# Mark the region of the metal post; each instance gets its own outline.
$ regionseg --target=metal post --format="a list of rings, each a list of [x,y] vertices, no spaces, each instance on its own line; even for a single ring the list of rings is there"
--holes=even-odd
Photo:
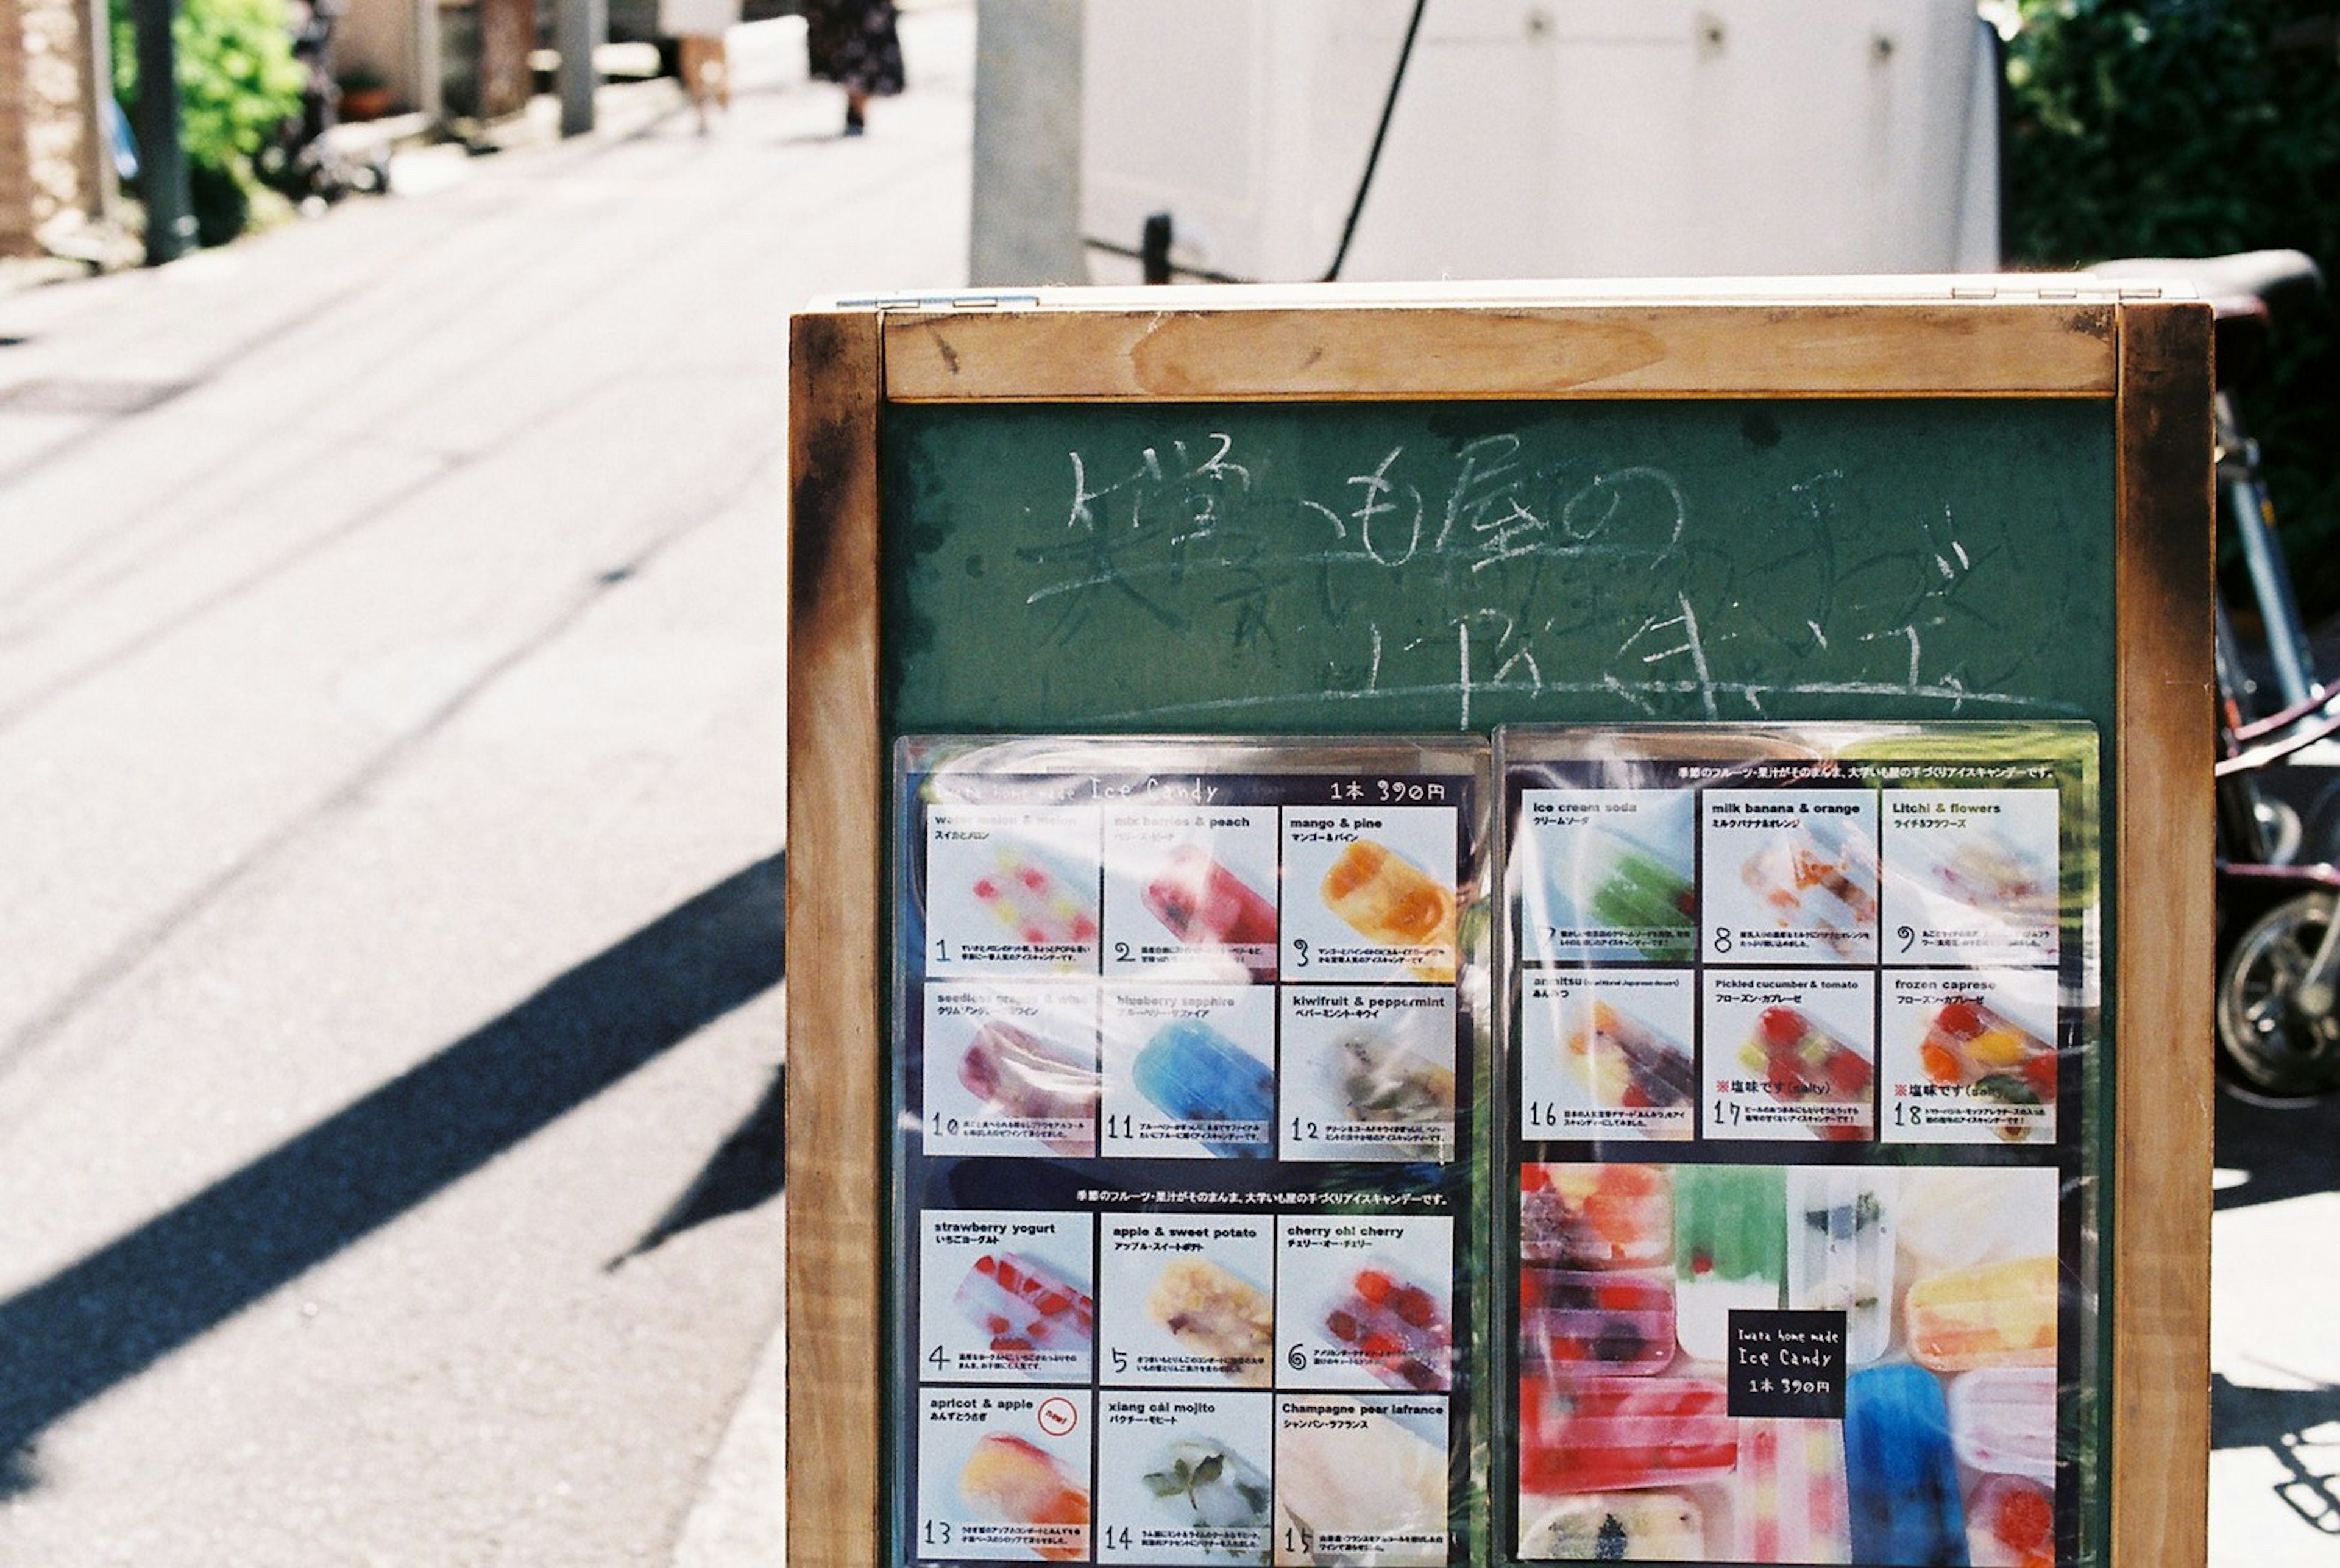
[[[146,211],[145,248],[147,264],[159,265],[176,260],[196,245],[196,224],[181,137],[173,33],[174,0],[134,0],[138,75],[134,128],[139,145],[142,191]]]
[[[593,51],[606,35],[606,0],[558,0],[556,40],[560,59],[558,80],[560,103],[560,133],[564,137],[591,133],[595,125],[594,95],[599,78],[593,64]]]

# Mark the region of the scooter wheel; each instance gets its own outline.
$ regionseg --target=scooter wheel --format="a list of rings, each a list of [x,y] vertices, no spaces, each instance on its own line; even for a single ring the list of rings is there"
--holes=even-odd
[[[2220,1065],[2243,1086],[2271,1097],[2323,1094],[2340,1087],[2340,1021],[2330,1012],[2305,1015],[2296,1005],[2296,991],[2335,916],[2335,899],[2319,891],[2285,900],[2248,928],[2228,950],[2220,970],[2215,1015]]]

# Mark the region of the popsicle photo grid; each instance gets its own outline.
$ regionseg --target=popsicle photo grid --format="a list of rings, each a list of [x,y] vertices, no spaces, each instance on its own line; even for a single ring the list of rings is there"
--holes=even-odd
[[[2000,1563],[2043,1568],[2054,1563],[2059,1301],[2054,1170],[1702,1164],[1531,1164],[1521,1174],[1517,1551],[1522,1559],[1891,1564]],[[1748,1320],[1779,1312],[1814,1315],[1831,1342],[1835,1370],[1806,1376],[1796,1355],[1750,1367]],[[1836,1405],[1831,1415],[1796,1419],[1746,1413],[1774,1384],[1806,1384]]]
[[[897,1233],[917,1238],[896,1266],[917,1295],[895,1363],[917,1413],[897,1427],[897,1464],[919,1484],[897,1528],[912,1561],[1074,1561],[1123,1564],[1374,1563],[1442,1568],[1483,1553],[1484,1490],[1450,1488],[1474,1454],[1484,1336],[1472,1336],[1488,1189],[1472,1133],[1481,1104],[1472,904],[1483,898],[1483,748],[1470,744],[1066,740],[905,742],[897,958]]]

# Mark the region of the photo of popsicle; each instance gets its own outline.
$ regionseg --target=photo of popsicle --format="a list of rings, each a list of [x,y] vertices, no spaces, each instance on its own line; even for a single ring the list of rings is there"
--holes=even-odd
[[[1899,1172],[1890,1167],[1799,1166],[1789,1172],[1787,1305],[1790,1309],[1840,1310],[1847,1314],[1846,1355],[1849,1365],[1867,1365],[1884,1355],[1892,1335],[1896,1245],[1893,1213]]]
[[[1898,1363],[1853,1372],[1847,1381],[1844,1434],[1852,1557],[1855,1563],[1887,1564],[1958,1564],[1966,1561],[1967,1541],[1957,1468],[1939,1380],[1920,1367]]]
[[[1582,1021],[1566,1038],[1566,1047],[1586,1073],[1594,1104],[1611,1107],[1661,1108],[1688,1104],[1695,1093],[1695,1073],[1688,1051],[1680,1044],[1602,1000],[1592,1000],[1583,1010]]]
[[[1449,1457],[1445,1448],[1361,1403],[1336,1396],[1313,1396],[1286,1402],[1274,1463],[1279,1520],[1275,1533],[1277,1563],[1304,1564],[1321,1561],[1306,1543],[1320,1532],[1349,1538],[1426,1533],[1436,1543],[1415,1549],[1395,1546],[1357,1554],[1337,1553],[1334,1560],[1363,1563],[1442,1565],[1449,1561],[1447,1489]]]
[[[1916,1280],[1906,1295],[1905,1311],[1909,1352],[1919,1363],[1937,1371],[1965,1371],[1989,1366],[2052,1366],[2056,1362],[2058,1285],[2057,1260],[2051,1256],[2037,1256],[1932,1274]]]
[[[2054,1104],[2057,1090],[2057,1057],[2054,1047],[1975,997],[1957,997],[1945,1003],[1936,1013],[1919,1047],[1919,1059],[1930,1081],[1941,1086],[1971,1086],[1977,1093],[2008,1105],[2032,1107]]]
[[[1526,1265],[1521,1270],[1522,1356],[1526,1365],[1559,1380],[1601,1375],[1643,1375],[1663,1371],[1674,1357],[1675,1325],[1672,1279],[1663,1273],[1621,1270],[1572,1270]]]
[[[1334,1344],[1359,1352],[1374,1376],[1393,1388],[1417,1393],[1449,1389],[1452,1376],[1452,1329],[1443,1303],[1427,1289],[1381,1266],[1358,1269],[1346,1293],[1327,1310],[1323,1326]]]
[[[2008,1475],[1990,1475],[1979,1482],[1967,1505],[1967,1536],[1972,1568],[2055,1568],[2054,1501],[2049,1491],[2038,1481]]]
[[[2000,831],[1972,823],[1948,839],[1948,849],[1926,868],[1926,880],[1931,888],[1967,908],[2008,921],[2032,925],[2057,917],[2058,894],[2052,871],[2016,846]]]
[[[1740,879],[1770,912],[1779,928],[1807,931],[1842,957],[1858,956],[1873,940],[1878,915],[1875,867],[1867,846],[1849,833],[1832,836],[1833,842],[1824,843],[1809,826],[1800,825],[1792,833],[1778,835],[1741,864]]]
[[[1206,1258],[1178,1258],[1165,1266],[1147,1295],[1147,1311],[1185,1350],[1217,1361],[1224,1374],[1238,1384],[1265,1388],[1271,1382],[1273,1305],[1262,1289]]]
[[[960,1310],[988,1336],[991,1351],[1009,1358],[1011,1365],[1026,1365],[1039,1352],[1088,1352],[1094,1339],[1095,1305],[1085,1290],[1060,1276],[1048,1266],[1019,1253],[988,1252],[977,1256],[954,1298]]]
[[[1099,1094],[1099,1082],[1094,1057],[1073,1051],[1008,1023],[990,1019],[981,1027],[967,1047],[958,1068],[959,1082],[997,1116],[1036,1121],[1076,1122],[1094,1129]],[[1093,1135],[1047,1139],[1049,1147],[1068,1156],[1094,1153]]]
[[[1434,983],[1452,983],[1457,969],[1456,898],[1452,882],[1439,880],[1383,844],[1360,839],[1349,844],[1325,873],[1319,890],[1325,907],[1372,943],[1398,948],[1434,950],[1408,965],[1415,976]]]
[[[1725,1555],[1742,1561],[1767,1563],[1842,1563],[1849,1561],[1849,1506],[1841,1424],[1832,1421],[1765,1418],[1740,1421],[1739,1464],[1729,1492],[1732,1547]]]
[[[1948,1384],[1948,1404],[1953,1444],[1960,1462],[1977,1472],[2018,1475],[2047,1483],[2054,1478],[2057,1449],[2056,1370],[2043,1365],[2036,1367],[1988,1367],[1963,1374]]]
[[[1919,1272],[1964,1266],[1988,1261],[2050,1253],[2057,1249],[2057,1175],[2052,1169],[1970,1166],[1951,1167],[1909,1167],[1904,1170],[1898,1215],[1899,1239],[1903,1253],[1920,1265]]]
[[[1627,1164],[1530,1164],[1521,1166],[1521,1247],[1524,1261],[1585,1269],[1642,1267],[1666,1263],[1673,1250],[1672,1186],[1665,1167]]]
[[[1266,1531],[1271,1522],[1272,1490],[1267,1477],[1256,1465],[1232,1447],[1211,1438],[1181,1436],[1165,1444],[1141,1479],[1155,1503],[1157,1524],[1174,1530],[1245,1533],[1211,1542],[1218,1552],[1234,1561],[1266,1562]]]
[[[1521,1527],[1519,1557],[1529,1560],[1591,1561],[1702,1561],[1706,1555],[1704,1522],[1698,1503],[1685,1494],[1661,1492],[1594,1494],[1562,1500]]]
[[[1096,888],[1076,883],[1023,849],[1003,842],[997,850],[994,871],[976,879],[971,891],[1016,941],[1032,947],[1087,944],[1098,937]]]
[[[1243,961],[1256,980],[1273,981],[1276,972],[1277,914],[1274,904],[1229,871],[1200,846],[1186,844],[1174,849],[1163,868],[1147,886],[1142,898],[1145,908],[1181,942],[1196,947],[1251,949]]]
[[[1076,1562],[1088,1557],[1089,1493],[1068,1477],[1051,1454],[1019,1437],[994,1433],[981,1437],[959,1474],[958,1488],[964,1502],[986,1519],[1002,1523],[1051,1526],[1035,1541],[1032,1550],[1042,1560]]]
[[[1615,856],[1584,903],[1600,925],[1624,933],[1644,958],[1653,961],[1687,961],[1694,947],[1697,907],[1694,887],[1688,876],[1647,851],[1617,839],[1607,840],[1615,847]]]
[[[1451,1065],[1430,1057],[1408,1043],[1375,1030],[1357,1029],[1343,1037],[1330,1059],[1341,1104],[1356,1123],[1412,1126],[1432,1128],[1452,1126],[1455,1106],[1455,1079]]]
[[[1822,1104],[1866,1109],[1875,1074],[1868,1057],[1815,1022],[1802,1008],[1780,1004],[1763,1009],[1755,1030],[1739,1051],[1741,1066],[1761,1075],[1772,1097],[1791,1105]],[[1870,1135],[1866,1126],[1857,1120],[1817,1125],[1812,1131],[1830,1141],[1863,1140]]]
[[[1197,1124],[1257,1124],[1263,1131],[1254,1141],[1207,1140],[1206,1146],[1222,1157],[1261,1158],[1269,1156],[1268,1127],[1274,1115],[1274,1080],[1273,1069],[1199,1019],[1178,1018],[1163,1025],[1134,1058],[1133,1070],[1137,1089],[1173,1119]]]
[[[1696,1361],[1724,1363],[1729,1350],[1729,1314],[1735,1309],[1776,1309],[1780,1306],[1786,1264],[1785,1171],[1775,1166],[1694,1165],[1675,1168],[1673,1199],[1677,1336],[1683,1351]]]
[[[1519,1414],[1522,1491],[1539,1494],[1598,1492],[1683,1485],[1728,1474],[1738,1462],[1739,1425],[1727,1414],[1726,1387],[1711,1379],[1668,1376],[1599,1378],[1564,1382],[1532,1373],[1522,1379]]]

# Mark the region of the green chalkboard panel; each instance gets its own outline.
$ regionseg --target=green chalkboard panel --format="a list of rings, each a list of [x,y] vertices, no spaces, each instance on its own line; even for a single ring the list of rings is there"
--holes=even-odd
[[[2100,400],[1924,399],[1177,405],[893,405],[883,417],[884,714],[891,732],[1482,730],[1505,721],[2086,717],[2112,733],[2115,431],[2112,404]]]

